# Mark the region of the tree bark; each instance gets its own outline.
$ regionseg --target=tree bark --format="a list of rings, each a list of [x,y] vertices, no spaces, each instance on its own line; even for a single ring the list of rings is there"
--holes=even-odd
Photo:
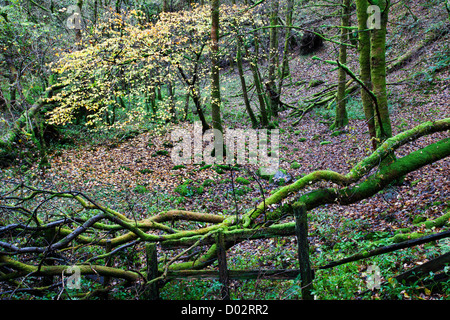
[[[68,266],[61,265],[55,266],[34,266],[17,261],[5,255],[0,255],[0,261],[1,263],[9,266],[18,271],[16,272],[10,273],[0,277],[0,281],[4,281],[15,277],[28,275],[32,273],[35,276],[61,276]],[[135,272],[122,270],[117,268],[109,267],[98,265],[79,265],[80,270],[80,274],[89,275],[99,275],[125,279],[131,282],[138,280],[139,274]]]
[[[9,71],[8,77],[9,79],[9,83],[10,93],[9,91],[10,99],[10,108],[12,108],[17,105],[17,85],[19,81],[19,75],[16,68],[14,64],[14,59],[13,55],[6,55],[5,53],[5,60],[7,67]]]
[[[229,284],[229,277],[227,264],[226,249],[223,233],[220,229],[217,233],[216,237],[217,255],[219,271],[219,280],[222,284],[221,291],[222,300],[230,300],[230,296],[228,284]]]
[[[248,221],[244,222],[244,226],[250,225],[252,221],[265,212],[268,206],[279,203],[285,198],[290,195],[297,192],[306,186],[321,180],[333,182],[339,185],[348,185],[358,181],[372,169],[380,165],[381,162],[398,148],[410,141],[419,137],[439,131],[445,131],[450,129],[450,117],[436,122],[426,122],[414,128],[401,133],[396,136],[389,139],[382,144],[377,150],[354,166],[348,174],[344,175],[328,170],[322,170],[311,173],[301,178],[292,184],[282,188],[259,204],[256,208],[250,211],[243,219]],[[417,169],[411,169],[409,172]],[[308,203],[313,200],[309,199]]]

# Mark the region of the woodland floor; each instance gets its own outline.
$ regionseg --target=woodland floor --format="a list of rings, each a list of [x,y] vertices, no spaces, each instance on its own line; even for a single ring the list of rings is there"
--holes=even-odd
[[[34,168],[36,179],[49,186],[64,190],[81,190],[129,214],[139,218],[158,211],[176,208],[219,214],[234,214],[236,209],[242,213],[252,208],[261,201],[260,183],[268,197],[270,191],[279,187],[255,176],[256,166],[244,165],[237,171],[225,171],[221,175],[211,168],[200,170],[200,165],[191,165],[175,170],[170,158],[170,150],[164,143],[170,141],[170,135],[156,137],[146,132],[119,144],[84,146],[56,151],[51,157],[51,168],[43,173]],[[311,214],[321,213],[322,221],[310,224],[310,244],[318,252],[324,248],[333,248],[337,243],[352,242],[350,229],[346,235],[346,225],[352,225],[364,235],[380,233],[393,235],[395,230],[412,227],[412,221],[419,215],[425,219],[434,219],[447,211],[450,205],[450,159],[445,159],[407,175],[402,185],[389,188],[368,199],[349,206],[327,205],[315,210]],[[288,117],[290,110],[280,116],[280,166],[295,178],[319,169],[329,169],[345,174],[354,165],[370,153],[367,130],[364,120],[352,119],[346,129],[346,133],[333,137],[329,128],[333,113],[322,110],[313,110],[296,126],[291,125],[294,119]],[[415,126],[422,121],[444,118],[449,116],[450,85],[441,83],[424,95],[423,90],[411,91],[408,85],[391,87],[391,97],[395,97],[392,113],[392,126],[395,134]],[[233,247],[229,254],[251,255],[257,252],[261,256],[255,268],[295,268],[295,259],[286,259],[280,264],[272,251],[274,245],[295,257],[296,239],[288,239],[280,243],[276,240],[251,240]],[[176,187],[190,178],[199,187],[207,179],[213,180],[212,185],[204,187],[203,194],[182,197],[175,191]],[[399,157],[444,137],[447,132],[420,139],[396,152]],[[403,270],[426,261],[427,257],[423,255],[403,266]],[[249,179],[251,184],[243,186],[234,181],[239,176]],[[295,86],[289,86],[285,96],[294,99]],[[234,199],[232,179],[236,190],[243,190],[236,203]],[[169,155],[156,155],[157,150],[168,150]],[[295,69],[303,67],[294,63],[293,74],[303,74]],[[301,167],[293,170],[290,165],[296,160]],[[321,141],[331,141],[330,145],[319,145]],[[120,204],[115,203],[114,199],[122,199]],[[401,79],[403,75],[392,76]],[[411,231],[425,231],[412,228]],[[317,183],[313,188],[322,186]],[[288,91],[294,91],[290,97]]]

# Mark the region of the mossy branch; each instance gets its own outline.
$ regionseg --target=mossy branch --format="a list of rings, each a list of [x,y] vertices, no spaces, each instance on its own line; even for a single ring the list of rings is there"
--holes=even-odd
[[[450,118],[444,119],[432,122],[426,122],[412,129],[403,132],[393,137],[388,139],[376,150],[372,154],[361,161],[345,175],[329,170],[318,170],[303,177],[291,184],[282,188],[259,204],[256,208],[247,213],[243,218],[243,228],[249,227],[251,223],[271,205],[279,203],[284,199],[293,194],[298,192],[307,186],[320,181],[328,181],[343,186],[349,185],[358,181],[367,174],[374,168],[379,165],[384,158],[401,146],[420,137],[441,131],[446,131],[450,129]]]
[[[9,280],[27,275],[42,276],[61,276],[70,266],[65,265],[51,266],[36,266],[28,264],[15,260],[8,256],[0,254],[0,263],[13,269],[17,272],[6,274],[0,277],[0,281]],[[103,276],[108,276],[116,278],[120,278],[134,283],[140,277],[139,273],[124,270],[117,268],[109,267],[98,265],[77,265],[80,270],[80,274],[86,275],[95,274]]]

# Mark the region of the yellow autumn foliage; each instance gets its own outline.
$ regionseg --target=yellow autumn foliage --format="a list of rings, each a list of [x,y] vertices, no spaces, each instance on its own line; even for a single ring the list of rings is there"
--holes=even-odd
[[[48,113],[48,121],[53,124],[64,124],[74,121],[78,115],[79,110],[83,110],[87,115],[87,125],[105,124],[105,114],[117,108],[123,108],[124,100],[128,102],[127,112],[129,116],[125,122],[142,121],[150,108],[146,108],[147,98],[153,94],[156,89],[167,83],[176,84],[179,67],[189,73],[195,68],[200,77],[206,77],[209,71],[207,58],[209,49],[210,33],[210,6],[196,6],[187,11],[161,13],[156,23],[144,23],[142,12],[135,10],[125,13],[108,12],[97,26],[88,32],[84,32],[80,50],[61,53],[58,61],[49,66],[58,76],[59,82],[69,84],[49,100],[58,103],[56,107]],[[252,11],[240,6],[233,5],[221,7],[221,34],[230,36],[239,28],[239,24],[248,24],[252,15]],[[163,121],[169,120],[174,106],[167,103],[159,103],[157,112],[152,113],[153,118]],[[205,55],[204,62],[200,66],[193,64],[193,57],[199,54]],[[176,107],[175,111],[184,112],[183,108]]]

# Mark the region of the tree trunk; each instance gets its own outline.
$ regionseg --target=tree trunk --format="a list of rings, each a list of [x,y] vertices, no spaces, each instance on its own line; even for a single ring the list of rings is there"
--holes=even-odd
[[[3,113],[7,111],[8,109],[8,104],[6,99],[3,94],[1,87],[0,90],[0,113]]]
[[[115,9],[117,14],[118,13],[119,15],[121,7],[121,2],[123,1],[119,0],[116,0],[115,5]]]
[[[194,103],[197,112],[202,123],[202,128],[203,134],[206,130],[210,129],[210,127],[207,122],[202,110],[201,105],[198,86],[197,83],[198,78],[196,72],[197,74],[197,66],[199,62],[199,59],[201,55],[201,51],[200,51],[197,56],[196,65],[194,73],[192,80],[189,80],[181,67],[179,65],[178,68],[180,74],[188,88],[188,91],[190,94]]]
[[[244,47],[247,57],[252,57],[250,64],[250,69],[251,69],[254,81],[255,89],[257,93],[260,110],[261,118],[261,125],[266,128],[268,124],[268,116],[266,106],[266,102],[265,102],[263,89],[260,78],[258,68],[259,43],[259,35],[257,30],[253,32],[254,43],[254,47],[255,51],[253,55],[249,52],[247,45],[244,44]],[[255,27],[254,29],[258,29]]]
[[[261,121],[262,126],[265,127],[268,125],[268,116],[266,107],[266,103],[264,98],[264,94],[261,82],[259,75],[257,63],[258,61],[258,57],[256,52],[255,55],[250,63],[250,68],[252,72],[255,89],[258,97],[259,107],[260,107]],[[247,56],[249,55],[247,46],[246,48],[245,46]]]
[[[388,104],[386,84],[386,30],[388,19],[388,13],[390,5],[389,1],[384,0],[380,2],[384,4],[381,10],[381,15],[380,19],[381,28],[379,29],[375,28],[371,30],[371,74],[373,90],[377,100],[377,110],[375,110],[378,114],[375,118],[375,127],[378,146],[380,144],[392,136],[392,131],[388,108]]]
[[[448,14],[448,19],[450,23],[450,2],[446,1],[448,2],[445,2],[445,6]]]
[[[270,101],[270,107],[271,113],[274,117],[278,117],[279,95],[277,91],[276,84],[276,73],[278,62],[278,30],[276,27],[278,20],[278,10],[279,4],[278,0],[272,0],[271,2],[270,25],[271,27],[269,31],[269,68],[268,73],[269,80],[266,84],[266,89],[268,93]]]
[[[189,110],[190,93],[189,90],[188,90],[185,97],[185,103],[184,110],[183,121],[186,121],[188,112]]]
[[[222,284],[221,291],[222,300],[230,300],[230,296],[228,284],[229,284],[229,277],[227,265],[226,247],[222,230],[217,233],[216,237],[217,255],[219,271],[219,280]]]
[[[19,76],[16,68],[14,64],[14,57],[11,55],[5,55],[5,61],[7,65],[7,67],[9,71],[8,77],[9,81],[10,93],[9,91],[10,99],[10,108],[12,108],[17,105],[17,84],[19,80]]]
[[[22,113],[22,114],[15,122],[12,128],[5,134],[0,138],[0,162],[2,162],[3,158],[8,158],[12,155],[17,151],[13,144],[21,132],[23,128],[27,126],[29,122],[29,119],[33,119],[41,110],[47,103],[47,99],[51,97],[53,92],[64,87],[66,85],[57,85],[47,88],[44,94],[44,97],[40,99],[30,108]]]
[[[338,81],[338,86],[336,100],[336,112],[334,124],[332,125],[332,129],[338,129],[344,127],[348,122],[348,118],[346,108],[346,73],[343,67],[339,68]],[[341,65],[346,65],[347,59],[347,50],[346,43],[348,39],[348,29],[345,27],[348,27],[350,23],[350,15],[351,11],[350,4],[350,0],[343,0],[343,4],[341,23],[342,27],[341,29],[339,57],[339,61]]]
[[[81,34],[82,29],[80,24],[80,29],[75,29],[75,42],[78,46],[79,50],[81,48],[82,36],[82,32]],[[77,0],[77,5],[80,11],[80,22],[81,20],[81,15],[83,4],[83,0]]]
[[[94,26],[97,26],[98,14],[98,0],[94,0],[93,7],[93,22]]]
[[[314,300],[313,289],[313,274],[311,268],[309,256],[308,230],[307,213],[303,204],[296,203],[293,207],[294,216],[295,220],[295,230],[297,238],[298,250],[298,256],[300,271],[302,291],[302,300]]]
[[[219,0],[211,0],[211,69],[211,101],[212,119],[212,123],[213,129],[216,129],[223,133],[221,118],[221,112],[220,108],[221,104],[220,87],[220,73],[218,61],[218,55],[219,49],[218,45],[219,29]]]
[[[2,207],[21,214],[16,204],[20,202],[25,208],[25,202],[30,201],[22,213],[27,217],[29,212],[35,212],[50,199],[54,199],[76,201],[84,210],[102,212],[90,218],[75,217],[78,225],[74,228],[66,219],[42,222],[39,217],[33,217],[25,223],[14,223],[2,228],[8,233],[0,243],[1,251],[9,254],[0,254],[0,264],[13,270],[6,274],[0,274],[0,282],[27,276],[59,276],[67,269],[66,265],[45,266],[40,263],[43,254],[50,252],[57,253],[75,241],[74,249],[83,243],[91,245],[107,246],[109,241],[111,247],[120,250],[140,242],[160,244],[162,248],[171,249],[170,242],[188,248],[163,265],[163,276],[155,278],[156,264],[147,274],[92,264],[93,261],[107,257],[106,255],[98,255],[83,261],[77,266],[80,274],[93,274],[120,278],[133,282],[147,278],[147,285],[156,283],[157,278],[164,280],[170,270],[201,269],[214,263],[217,259],[219,250],[226,250],[242,241],[276,235],[286,236],[295,234],[296,222],[275,223],[267,227],[261,226],[259,218],[264,214],[267,222],[279,222],[280,218],[295,214],[295,209],[303,208],[311,210],[325,204],[348,205],[370,197],[382,190],[398,178],[422,167],[450,156],[450,138],[446,138],[410,153],[392,163],[374,170],[379,164],[380,159],[402,146],[423,136],[437,132],[444,132],[450,130],[450,118],[434,121],[429,121],[389,139],[375,152],[361,161],[345,175],[328,170],[319,170],[302,177],[291,184],[283,187],[262,201],[257,207],[243,214],[239,223],[234,215],[226,216],[180,210],[169,210],[138,221],[128,218],[123,214],[92,201],[86,194],[78,192],[63,193],[55,191],[32,189],[32,196],[16,188],[14,194],[8,192]],[[58,240],[49,245],[38,241],[30,243],[25,235],[31,236],[50,227],[58,232]],[[190,230],[175,230],[164,222],[172,222],[178,220],[184,220],[188,222],[207,222],[213,224],[206,227],[201,226]],[[446,254],[415,271],[438,270],[449,261],[450,254]],[[104,231],[123,230],[127,232],[105,239],[96,239],[95,229]],[[306,222],[296,219],[298,230],[304,230],[299,238],[304,239],[298,243],[306,244]],[[311,191],[301,192],[310,188],[312,184],[323,180],[337,184],[326,187],[320,185]],[[189,250],[195,255],[189,261],[176,263]],[[10,238],[10,233],[20,235],[24,240]],[[276,208],[272,205],[281,203],[289,198],[287,204]],[[208,240],[211,245],[207,251],[202,248]],[[218,241],[213,238],[214,234],[224,236]],[[307,254],[307,247],[303,246],[301,251]],[[300,272],[307,271],[307,264]],[[265,210],[270,205],[274,210]],[[107,223],[99,222],[105,219]],[[308,277],[307,273],[302,280]],[[307,218],[306,214],[300,216]],[[27,263],[20,261],[26,259]],[[35,200],[41,198],[41,202]]]
[[[218,163],[222,162],[225,151],[225,146],[223,142],[223,132],[221,116],[221,106],[220,83],[220,70],[218,60],[219,48],[218,44],[219,34],[219,13],[220,7],[219,0],[211,0],[211,67],[211,102],[212,124],[214,135],[214,148],[211,156],[215,156],[217,164]]]
[[[176,119],[175,104],[175,89],[173,86],[171,81],[168,81],[167,83],[167,87],[169,103],[169,111],[171,115],[171,119],[174,120]],[[169,120],[170,119],[166,120],[169,121]]]
[[[168,0],[163,0],[162,3],[162,7],[161,11],[164,12],[168,12],[168,6],[169,8],[168,4]]]
[[[380,161],[387,157],[397,149],[413,139],[436,132],[446,131],[450,129],[450,118],[437,121],[424,123],[414,128],[399,134],[395,137],[389,139],[374,152],[356,165],[347,175],[343,176],[335,172],[327,170],[323,171],[317,171],[307,175],[288,186],[282,188],[271,196],[267,198],[254,209],[249,212],[249,217],[254,220],[260,215],[265,212],[265,208],[281,201],[289,195],[298,192],[306,186],[321,180],[326,180],[341,185],[346,185],[357,182],[374,168],[380,165]],[[417,169],[414,157],[425,151],[421,151],[412,156],[406,161],[405,157],[395,161],[416,168],[407,172],[409,172]],[[448,149],[442,154],[443,158],[449,155],[444,153],[450,151],[450,146],[449,139],[444,139],[444,144]],[[374,179],[377,181],[387,181],[383,175],[379,173],[379,179]],[[437,161],[432,153],[426,161]],[[400,178],[402,174],[395,172],[391,173]],[[307,204],[314,199],[308,199],[304,201]],[[352,192],[360,189],[356,188],[346,192]],[[307,207],[308,211],[316,207]],[[321,201],[326,199],[320,199],[320,194],[316,193]],[[425,162],[422,166],[429,163],[431,162]],[[411,160],[411,165],[407,162]],[[248,226],[245,222],[243,226]],[[245,215],[242,219],[246,219]],[[382,167],[377,172],[383,169]],[[392,179],[387,182],[392,182]]]
[[[210,125],[207,122],[202,109],[201,106],[200,98],[198,94],[198,90],[195,88],[191,88],[190,91],[191,91],[191,95],[199,117],[201,122],[202,122],[202,130],[203,134],[206,130],[210,129]]]
[[[359,42],[358,46],[359,54],[360,76],[361,81],[365,84],[368,89],[372,91],[371,70],[371,64],[370,59],[371,55],[370,44],[370,33],[367,27],[368,13],[367,15],[368,3],[366,0],[357,0],[356,2],[358,26]],[[376,140],[375,121],[374,103],[368,92],[361,87],[361,96],[364,113],[368,128],[373,150],[376,150],[377,146]]]
[[[292,21],[294,2],[293,0],[288,0],[286,10],[286,21],[285,38],[283,55],[282,60],[282,65],[280,74],[280,78],[278,88],[278,94],[281,98],[282,87],[284,78],[290,75],[290,73],[288,56],[291,33],[291,30],[290,26],[292,26]]]
[[[248,96],[247,88],[243,70],[242,61],[242,40],[239,34],[237,37],[237,54],[236,61],[242,88],[243,92],[243,96],[246,109],[248,113],[252,123],[252,127],[255,128],[259,125],[256,118],[251,108]]]

